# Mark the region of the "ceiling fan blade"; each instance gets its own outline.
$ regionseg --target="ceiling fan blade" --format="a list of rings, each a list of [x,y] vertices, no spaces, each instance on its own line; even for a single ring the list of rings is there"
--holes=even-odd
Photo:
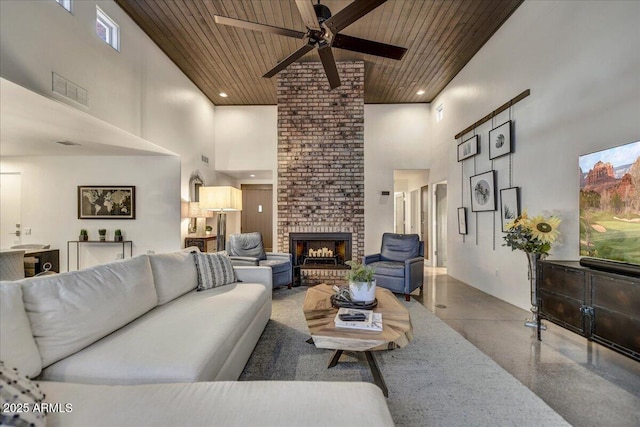
[[[273,68],[262,76],[269,78],[274,76],[278,73],[283,70],[289,65],[297,60],[303,56],[314,48],[314,44],[310,42],[309,38],[305,38],[306,44],[301,47],[286,58],[280,62]]]
[[[261,24],[243,20],[232,18],[216,15],[214,15],[214,19],[215,23],[225,25],[237,27],[257,31],[266,32],[279,35],[296,38],[303,38],[306,33],[294,30]]]
[[[318,49],[319,55],[330,85],[331,89],[335,89],[341,85],[336,63],[330,46],[329,44],[325,44]]]
[[[334,35],[354,22],[373,10],[387,1],[388,0],[354,0],[354,1],[341,10],[333,16],[325,21],[324,23]]]
[[[333,40],[332,47],[368,54],[399,60],[403,57],[407,49],[402,47],[387,44],[359,38],[337,33]]]
[[[313,30],[321,30],[313,5],[311,0],[296,0],[296,4],[298,8],[306,27]]]

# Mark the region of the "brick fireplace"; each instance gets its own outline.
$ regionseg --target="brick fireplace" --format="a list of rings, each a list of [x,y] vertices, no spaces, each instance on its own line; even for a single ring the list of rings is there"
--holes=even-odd
[[[291,245],[290,233],[308,233],[349,234],[350,240],[351,258],[361,259],[364,253],[364,61],[338,63],[338,68],[342,84],[338,89],[330,90],[321,63],[309,62],[292,64],[278,76],[278,246],[282,252],[297,251]],[[319,283],[343,283],[344,265],[316,267],[301,266],[301,276],[303,285],[311,285]]]

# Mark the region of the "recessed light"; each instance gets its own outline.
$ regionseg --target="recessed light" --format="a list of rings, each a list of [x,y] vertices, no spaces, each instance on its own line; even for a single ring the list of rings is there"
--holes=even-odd
[[[420,90],[415,93],[418,95],[424,95],[425,93],[425,91],[424,90]]]
[[[250,174],[251,179],[252,178],[256,177],[256,175],[254,174]]]
[[[227,93],[223,92],[221,92],[220,91],[219,96],[224,98],[228,97]]]

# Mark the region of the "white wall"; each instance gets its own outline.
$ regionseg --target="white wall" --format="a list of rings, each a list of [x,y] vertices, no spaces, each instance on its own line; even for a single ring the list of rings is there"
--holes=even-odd
[[[432,149],[428,136],[431,129],[430,105],[426,104],[381,104],[379,105],[365,105],[364,117],[365,127],[365,254],[376,253],[380,250],[380,240],[383,232],[394,232],[394,169],[430,169],[437,160],[431,153]],[[390,196],[382,196],[381,191],[390,191]]]
[[[521,206],[533,214],[555,210],[564,218],[560,227],[564,243],[552,247],[552,259],[578,259],[578,155],[640,139],[640,11],[640,2],[614,1],[567,2],[549,1],[527,1],[522,4],[510,18],[432,104],[444,106],[444,120],[436,124],[433,117],[432,139],[437,146],[433,153],[444,161],[432,164],[430,178],[432,182],[445,177],[449,185],[449,274],[484,291],[523,308],[530,307],[525,255],[502,246],[499,214],[483,213],[468,215],[469,235],[464,238],[457,234],[456,207],[463,206],[470,208],[468,176],[473,173],[474,160],[466,160],[464,176],[456,157],[456,134],[527,88],[531,89],[531,95],[512,108],[511,115],[515,128],[515,152],[513,156],[513,185],[521,187]],[[475,157],[475,173],[491,169],[486,142],[493,123],[489,122],[477,129],[483,143],[480,155]],[[508,157],[496,159],[493,166],[498,175],[498,189],[508,186]],[[493,124],[498,125],[510,118],[508,110],[495,119]]]
[[[113,1],[74,1],[72,15],[54,1],[0,1],[0,72],[3,77],[44,96],[64,102],[135,135],[172,151],[180,156],[179,196],[172,200],[179,211],[180,199],[189,200],[188,181],[192,172],[199,169],[207,185],[215,185],[219,181],[226,183],[228,178],[216,176],[213,167],[215,162],[214,143],[214,106],[175,65]],[[51,72],[55,72],[89,91],[89,107],[85,108],[54,94],[51,89]],[[96,4],[117,22],[121,32],[121,48],[119,53],[97,37],[95,31],[95,18]],[[154,231],[155,235],[170,235],[178,228],[184,238],[188,221],[177,219],[170,230]],[[159,174],[156,191],[165,191],[161,183],[173,176],[174,170],[153,169],[152,175]],[[154,215],[163,217],[163,221],[174,220],[173,209],[166,211],[149,206]],[[121,162],[106,158],[101,162],[112,170],[121,170]],[[87,169],[82,182],[101,183],[91,169]],[[209,156],[210,166],[201,162],[200,155]],[[56,176],[57,170],[46,170],[47,175]],[[173,242],[171,250],[180,248],[179,242]],[[25,203],[29,203],[30,194],[25,193]],[[67,240],[70,236],[61,234],[60,239]],[[142,220],[134,222],[143,229]],[[73,194],[75,190],[71,188],[66,190]],[[130,171],[120,171],[126,176]],[[128,184],[138,185],[129,180]]]
[[[31,228],[31,235],[22,235],[22,244],[37,243],[48,244],[60,250],[60,266],[62,271],[66,271],[67,261],[67,240],[77,240],[81,228],[87,228],[91,240],[98,240],[98,228],[107,228],[107,240],[113,240],[113,233],[116,228],[121,229],[126,240],[132,240],[134,256],[148,251],[165,252],[179,249],[181,242],[180,230],[177,225],[180,221],[180,159],[175,156],[116,156],[108,157],[86,156],[82,157],[62,156],[52,157],[3,157],[0,167],[3,172],[20,172],[22,177],[22,228]],[[77,220],[77,185],[136,185],[136,220]],[[83,245],[81,254],[81,268],[114,260],[119,250],[117,245]],[[72,246],[71,270],[75,270],[75,246]]]

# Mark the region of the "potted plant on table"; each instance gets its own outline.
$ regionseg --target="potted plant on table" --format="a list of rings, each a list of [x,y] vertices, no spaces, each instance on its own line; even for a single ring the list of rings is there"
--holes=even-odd
[[[86,229],[81,229],[80,232],[79,239],[77,240],[82,241],[88,241],[88,233]]]
[[[99,240],[101,241],[105,241],[106,239],[106,229],[100,229],[98,230],[99,236]]]
[[[352,301],[356,301],[373,302],[375,299],[375,294],[376,282],[374,278],[375,268],[370,266],[364,265],[357,261],[348,261],[345,263],[352,268],[346,273],[345,278],[349,284],[349,289]]]
[[[205,233],[206,235],[210,235],[212,231],[212,227],[209,225],[208,224],[205,228]]]
[[[122,233],[120,229],[116,229],[114,233],[114,241],[121,242],[123,241],[123,238]]]

